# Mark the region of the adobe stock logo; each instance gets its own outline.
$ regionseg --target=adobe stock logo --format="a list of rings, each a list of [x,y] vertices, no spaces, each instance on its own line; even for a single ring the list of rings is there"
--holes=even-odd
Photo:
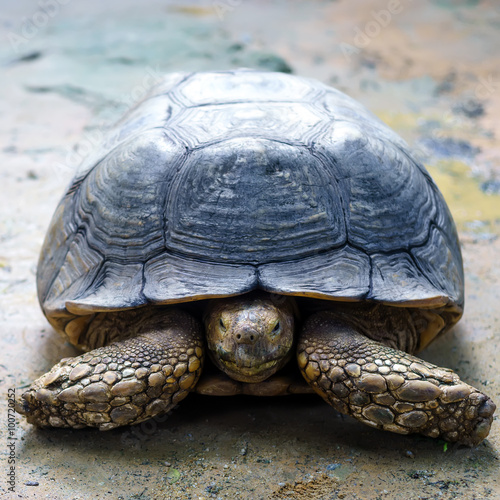
[[[221,1],[213,1],[212,5],[218,17],[221,21],[225,19],[226,14],[233,11],[236,7],[240,6],[243,2],[243,0],[225,0]]]
[[[371,19],[363,27],[357,26],[353,27],[354,35],[351,43],[341,42],[340,47],[345,58],[349,61],[353,55],[359,54],[362,50],[370,45],[371,41],[379,35],[392,21],[395,15],[402,13],[404,9],[403,3],[399,0],[389,0],[385,9],[371,12]],[[412,0],[404,0],[407,4],[412,2]]]
[[[58,15],[62,6],[67,4],[72,0],[39,0],[38,5],[39,8],[28,17],[23,17],[21,25],[17,31],[17,32],[12,31],[7,34],[9,41],[14,52],[17,53],[32,39],[39,33],[40,29],[44,28],[49,22],[52,19]]]

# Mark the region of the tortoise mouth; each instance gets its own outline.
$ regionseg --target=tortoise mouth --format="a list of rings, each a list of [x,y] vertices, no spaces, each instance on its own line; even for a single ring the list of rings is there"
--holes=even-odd
[[[237,369],[248,368],[257,368],[261,366],[274,364],[279,362],[284,357],[282,356],[271,355],[264,356],[259,352],[251,352],[250,350],[238,348],[234,352],[225,350],[220,346],[219,346],[214,354],[226,365],[237,367]]]
[[[288,357],[277,357],[269,358],[242,356],[235,357],[234,353],[218,348],[216,353],[212,353],[212,359],[217,366],[229,376],[235,380],[242,382],[247,382],[252,383],[261,382],[273,374],[287,362]]]
[[[223,361],[224,366],[230,371],[244,377],[246,382],[248,377],[257,377],[262,380],[254,380],[257,381],[261,381],[270,376],[275,371],[270,371],[279,364],[280,360],[276,359],[276,360],[269,361],[259,364],[253,364],[247,363],[243,365],[239,364],[235,362],[227,361]]]

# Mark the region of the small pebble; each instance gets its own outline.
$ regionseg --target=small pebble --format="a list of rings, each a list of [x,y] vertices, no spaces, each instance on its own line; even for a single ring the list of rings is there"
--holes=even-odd
[[[405,453],[405,456],[408,458],[414,459],[415,457],[414,453],[409,450],[408,449]]]
[[[24,484],[27,486],[38,486],[39,484],[39,482],[37,481],[29,481]]]
[[[340,467],[342,465],[339,463],[332,463],[327,465],[326,470],[332,471]]]
[[[172,465],[168,462],[164,462],[164,464],[166,467],[170,467]]]

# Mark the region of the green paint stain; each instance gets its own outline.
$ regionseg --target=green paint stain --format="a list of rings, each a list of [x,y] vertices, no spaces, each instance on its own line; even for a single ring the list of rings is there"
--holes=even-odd
[[[467,8],[475,7],[479,4],[479,0],[434,0],[434,4],[442,8],[455,9],[459,7],[469,7]]]
[[[174,468],[170,468],[166,476],[166,480],[171,484],[172,484],[176,482],[180,479],[181,475],[179,471],[178,470]]]

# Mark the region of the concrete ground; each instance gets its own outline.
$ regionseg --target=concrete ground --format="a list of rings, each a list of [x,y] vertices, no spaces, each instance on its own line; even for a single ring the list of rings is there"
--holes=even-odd
[[[331,83],[367,105],[410,143],[442,189],[457,223],[462,242],[466,277],[466,312],[458,327],[423,352],[424,359],[455,369],[463,379],[486,392],[499,404],[500,257],[500,9],[496,0],[363,1],[256,1],[228,0],[201,2],[40,0],[8,2],[0,0],[0,307],[1,465],[0,496],[7,498],[92,499],[222,498],[467,499],[500,498],[499,469],[500,427],[496,419],[489,438],[474,450],[421,437],[391,435],[364,426],[338,414],[316,397],[256,398],[213,398],[191,395],[167,418],[104,433],[92,430],[36,430],[19,418],[9,428],[7,391],[14,388],[17,394],[42,372],[75,351],[50,328],[38,306],[35,288],[35,270],[39,249],[52,212],[77,165],[99,141],[105,129],[151,86],[161,73],[176,70],[204,70],[246,66],[292,72]],[[8,488],[9,458],[15,458],[15,494]]]

